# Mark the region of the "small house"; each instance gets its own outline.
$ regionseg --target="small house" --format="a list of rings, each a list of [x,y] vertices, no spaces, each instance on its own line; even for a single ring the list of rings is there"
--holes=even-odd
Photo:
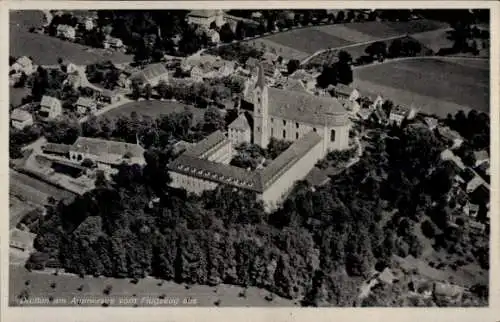
[[[389,117],[389,122],[392,124],[396,124],[397,126],[401,126],[402,122],[406,119],[410,119],[414,117],[414,114],[413,109],[408,108],[398,105],[394,107],[390,110]]]
[[[441,126],[437,126],[436,129],[436,133],[442,138],[450,142],[451,145],[450,149],[455,149],[461,146],[463,142],[463,139],[459,133],[453,130],[448,127]]]
[[[103,90],[100,95],[100,97],[99,97],[102,102],[109,104],[113,104],[119,101],[120,101],[120,97],[116,92],[108,90]]]
[[[149,84],[153,87],[157,86],[161,81],[168,82],[169,78],[168,72],[163,63],[155,63],[155,64],[151,64],[142,70],[135,73],[131,75],[130,80],[139,82],[139,84],[145,85]]]
[[[43,96],[40,105],[39,115],[43,118],[50,119],[52,119],[62,115],[62,106],[60,101],[56,98],[49,96]]]
[[[59,26],[58,24],[56,31],[57,37],[70,40],[74,40],[76,36],[76,33],[75,28],[72,27],[68,25],[60,24]]]
[[[13,127],[20,130],[24,129],[25,127],[33,125],[33,118],[31,114],[27,111],[19,108],[12,110],[10,117],[12,127]]]
[[[93,99],[85,97],[79,97],[75,105],[76,109],[77,109],[78,113],[83,114],[92,113],[96,111],[97,109],[97,105],[95,101]]]
[[[207,35],[209,43],[215,45],[220,43],[220,37],[219,33],[215,30],[211,29],[207,31]]]
[[[23,57],[18,58],[14,64],[10,66],[10,71],[13,71],[17,73],[24,73],[27,75],[31,75],[35,70],[33,63],[31,59],[25,56],[21,56]]]
[[[473,154],[474,162],[475,162],[474,166],[477,167],[483,163],[489,161],[489,155],[487,151],[486,150],[483,150],[479,151],[474,151]]]
[[[194,66],[190,71],[190,77],[193,81],[198,82],[202,82],[204,77],[205,73],[200,67],[196,66]]]
[[[431,131],[435,131],[434,130],[438,125],[438,120],[436,118],[432,117],[425,117],[424,120],[425,123]]]
[[[251,72],[253,72],[257,70],[259,64],[259,60],[253,57],[249,57],[246,61],[245,64],[245,68]]]
[[[52,155],[64,157],[69,157],[69,155],[70,145],[64,144],[48,143],[43,146],[42,147],[42,153]]]
[[[121,39],[112,37],[106,37],[108,38],[103,41],[103,47],[106,49],[110,48],[117,49],[122,48],[123,46],[123,42]]]
[[[221,27],[225,22],[224,13],[220,10],[193,10],[187,14],[186,18],[188,24],[193,24],[202,27],[209,28],[213,22],[217,27]]]

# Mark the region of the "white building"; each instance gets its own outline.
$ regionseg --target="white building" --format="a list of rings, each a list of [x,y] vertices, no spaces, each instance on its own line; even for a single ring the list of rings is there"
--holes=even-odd
[[[237,146],[245,142],[251,142],[252,130],[246,117],[244,113],[240,113],[237,119],[234,120],[228,127],[228,133],[229,139],[233,146]]]
[[[33,117],[28,111],[18,108],[12,111],[10,116],[11,124],[14,128],[21,130],[28,126],[34,125],[33,124]]]
[[[57,34],[57,37],[64,38],[62,39],[74,40],[76,36],[76,33],[75,28],[72,27],[68,25],[64,25],[60,24],[62,25],[58,25],[56,30]]]
[[[208,29],[213,22],[217,27],[221,27],[225,22],[224,14],[222,10],[192,10],[187,16],[187,20],[188,24],[192,24],[207,28]]]
[[[207,36],[209,40],[210,43],[215,45],[220,43],[220,36],[218,32],[212,29],[211,29],[207,31]]]
[[[23,56],[19,58],[18,58],[14,64],[10,66],[10,70],[15,72],[18,73],[24,73],[27,75],[31,75],[35,70],[33,63],[30,58],[26,57],[27,56]]]
[[[39,114],[42,118],[51,119],[55,118],[61,115],[62,115],[62,106],[60,101],[56,98],[49,96],[43,96],[40,106]]]
[[[89,112],[95,112],[97,109],[97,105],[95,101],[93,99],[84,97],[79,97],[75,105],[77,110],[79,114],[85,114]]]
[[[162,63],[155,63],[148,66],[144,69],[131,75],[130,80],[132,81],[136,81],[143,85],[149,84],[153,87],[158,85],[162,81],[168,83],[169,79],[168,75],[168,71]]]
[[[110,48],[117,49],[122,48],[124,45],[122,40],[118,38],[110,37],[108,36],[103,42],[103,47],[106,49]]]

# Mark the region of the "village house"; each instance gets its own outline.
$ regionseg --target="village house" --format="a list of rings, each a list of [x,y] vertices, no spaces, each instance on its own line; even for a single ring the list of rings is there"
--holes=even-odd
[[[85,97],[79,97],[76,103],[75,104],[76,110],[77,108],[78,113],[83,114],[92,113],[96,111],[97,109],[97,105],[96,103],[93,99]]]
[[[187,16],[187,23],[196,25],[205,28],[209,28],[213,22],[217,27],[221,27],[225,22],[224,14],[222,10],[192,10]]]
[[[246,61],[244,65],[245,65],[245,69],[246,69],[252,73],[257,69],[259,64],[259,60],[253,57],[249,57]]]
[[[438,125],[439,124],[437,119],[433,117],[425,117],[424,120],[424,122],[428,127],[431,131],[434,131]]]
[[[60,24],[62,25],[58,25],[56,30],[57,34],[57,37],[69,40],[75,40],[76,34],[76,32],[74,28],[68,25],[64,25]]]
[[[275,54],[270,52],[265,52],[262,56],[261,60],[264,62],[275,64],[278,59],[278,55]]]
[[[479,151],[474,151],[473,154],[474,162],[474,167],[477,167],[481,165],[481,164],[489,161],[489,155],[487,151],[486,150],[483,150]]]
[[[25,56],[21,56],[23,57],[18,58],[15,63],[10,66],[10,71],[14,71],[16,73],[23,73],[27,75],[31,75],[35,70],[33,63],[31,59]]]
[[[25,127],[33,125],[33,118],[31,114],[27,111],[19,108],[12,110],[10,117],[12,127],[13,127],[20,130],[24,129]]]
[[[94,138],[83,137],[79,137],[69,149],[69,157],[71,161],[77,164],[81,164],[83,160],[88,159],[96,163],[99,169],[107,171],[123,163],[132,164],[145,165],[144,152],[145,151],[139,144],[135,144]]]
[[[121,97],[119,94],[113,91],[109,90],[103,90],[100,94],[99,96],[99,100],[104,103],[109,104],[113,104],[119,101],[120,101]]]
[[[53,119],[61,115],[62,115],[62,106],[60,101],[56,98],[49,96],[43,96],[40,105],[39,115],[43,118],[48,119]]]
[[[48,143],[43,146],[42,147],[42,152],[45,154],[57,156],[67,158],[69,158],[70,145],[64,144]]]
[[[261,68],[262,66],[264,73],[265,78],[266,76],[266,80],[272,84],[281,74],[279,70],[276,66],[275,64],[265,61],[260,63]]]
[[[436,130],[437,135],[444,139],[448,140],[450,143],[450,149],[455,149],[461,146],[463,142],[463,139],[459,133],[453,130],[446,126],[438,126],[437,125]]]
[[[153,87],[157,86],[161,81],[168,83],[169,79],[168,71],[162,63],[156,63],[147,66],[146,68],[131,75],[130,79],[132,82],[136,81],[143,86],[148,84]]]
[[[103,47],[106,49],[110,48],[114,49],[118,49],[123,47],[124,45],[122,40],[118,38],[108,36],[103,42]]]
[[[208,39],[210,44],[215,45],[220,43],[220,37],[219,33],[215,30],[211,29],[209,29],[206,34],[207,34]]]
[[[204,77],[205,73],[200,67],[196,66],[192,67],[189,73],[190,73],[190,77],[193,81],[198,82],[202,82]]]
[[[389,122],[392,124],[396,124],[397,126],[401,126],[402,122],[406,119],[410,120],[414,118],[416,114],[416,111],[412,108],[408,108],[398,105],[392,108],[389,114]]]

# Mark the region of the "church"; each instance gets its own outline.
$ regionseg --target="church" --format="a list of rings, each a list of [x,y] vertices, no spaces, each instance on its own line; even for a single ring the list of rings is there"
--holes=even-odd
[[[278,208],[298,180],[303,180],[319,160],[325,157],[328,151],[349,149],[349,136],[350,122],[347,111],[336,98],[315,96],[307,92],[289,91],[267,86],[263,71],[260,67],[256,81],[246,105],[249,109],[247,113],[243,112],[229,125],[227,133],[216,131],[201,141],[189,147],[167,166],[172,179],[170,186],[199,194],[206,190],[214,189],[221,184],[256,193],[258,199],[263,201],[265,207],[268,211]],[[234,147],[244,142],[253,143],[266,148],[271,138],[294,142],[285,151],[263,168],[254,170],[243,169],[229,164],[234,154]]]

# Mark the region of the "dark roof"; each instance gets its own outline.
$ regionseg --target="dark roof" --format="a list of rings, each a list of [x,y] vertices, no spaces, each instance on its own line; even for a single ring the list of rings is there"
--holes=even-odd
[[[475,160],[478,161],[487,160],[489,159],[489,155],[487,151],[486,150],[483,150],[479,151],[475,151],[473,152]]]
[[[79,137],[71,147],[71,151],[73,151],[91,154],[100,157],[100,162],[113,163],[117,163],[127,154],[133,157],[143,157],[144,149],[140,146],[136,144],[92,138],[84,137]]]
[[[70,150],[71,146],[71,145],[64,144],[48,143],[46,145],[42,147],[42,151],[45,153],[68,154]]]
[[[83,97],[79,97],[75,105],[78,106],[83,106],[89,108],[96,105],[95,100],[94,102],[91,98]]]
[[[288,91],[270,87],[272,88],[268,88],[269,115],[281,118],[314,125],[327,125],[334,126],[347,124],[349,121],[347,112],[340,102],[336,99],[332,97],[320,96],[316,96],[305,92],[295,91]]]
[[[351,87],[347,85],[338,83],[340,84],[338,84],[336,85],[334,91],[335,89],[335,93],[342,94],[340,95],[350,96],[354,89],[354,88]]]
[[[147,67],[142,70],[135,73],[130,77],[133,80],[138,80],[143,82],[146,83],[157,77],[161,76],[162,75],[168,74],[168,72],[164,65],[161,63],[155,63],[157,64],[152,64],[147,66]]]
[[[227,140],[226,135],[221,131],[219,130],[214,132],[205,138],[194,145],[187,148],[185,153],[182,155],[188,155],[192,157],[196,157],[200,158],[205,154],[221,143]]]

